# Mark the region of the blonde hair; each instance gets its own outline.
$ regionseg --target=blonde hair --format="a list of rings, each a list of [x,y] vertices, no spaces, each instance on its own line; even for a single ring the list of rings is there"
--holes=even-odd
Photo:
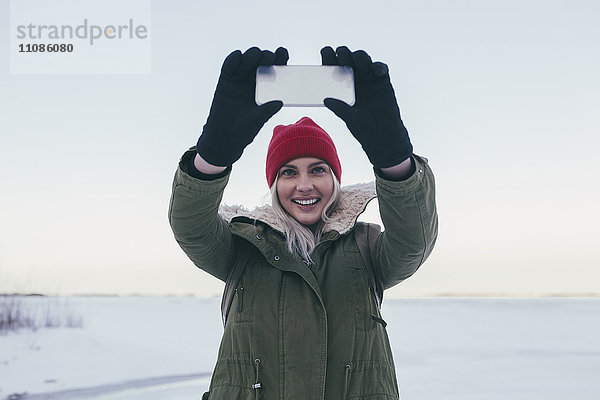
[[[293,254],[297,254],[307,263],[312,263],[311,255],[314,249],[321,239],[325,227],[325,223],[329,220],[329,216],[337,204],[341,193],[340,184],[336,176],[332,172],[333,186],[333,191],[330,199],[323,209],[320,221],[315,225],[314,232],[305,225],[301,224],[284,209],[279,200],[277,192],[277,182],[280,174],[277,174],[271,187],[272,207],[283,226],[288,250]]]

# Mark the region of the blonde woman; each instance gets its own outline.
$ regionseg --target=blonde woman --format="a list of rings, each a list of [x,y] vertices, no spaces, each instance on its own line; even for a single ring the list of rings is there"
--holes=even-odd
[[[293,124],[276,126],[267,152],[266,179],[272,194],[272,205],[246,212],[238,208],[219,208],[232,166],[268,119],[283,106],[277,101],[258,106],[254,103],[255,73],[257,65],[279,65],[287,63],[288,53],[283,47],[272,52],[255,48],[231,53],[224,62],[208,119],[196,146],[183,155],[175,176],[169,216],[177,241],[196,266],[225,282],[242,246],[252,249],[245,271],[237,286],[225,328],[209,390],[202,399],[219,400],[252,399],[279,400],[399,399],[393,359],[385,325],[370,283],[367,266],[355,237],[356,221],[370,200],[377,197],[385,231],[369,223],[368,232],[376,238],[370,258],[377,285],[387,289],[410,277],[430,254],[438,234],[433,175],[425,159],[413,154],[408,134],[402,122],[386,64],[372,61],[365,51],[351,52],[347,47],[325,47],[321,52],[323,65],[351,65],[355,75],[356,102],[353,107],[334,99],[325,99],[325,105],[345,122],[350,132],[360,143],[374,167],[375,184],[341,187],[342,170],[335,145],[326,131],[307,116]]]

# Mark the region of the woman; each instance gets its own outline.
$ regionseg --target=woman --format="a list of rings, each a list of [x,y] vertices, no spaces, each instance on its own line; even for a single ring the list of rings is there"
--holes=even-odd
[[[255,70],[258,65],[279,65],[287,63],[287,50],[280,48],[273,53],[255,48],[231,53],[224,62],[208,119],[196,147],[185,153],[175,176],[169,216],[178,243],[196,265],[224,282],[242,244],[252,249],[245,273],[238,285],[227,321],[209,391],[202,398],[211,400],[254,399],[399,399],[391,348],[376,299],[370,290],[369,275],[354,234],[357,217],[376,194],[385,231],[381,233],[376,225],[369,225],[369,233],[378,235],[371,257],[377,283],[387,289],[412,275],[431,252],[438,231],[433,176],[425,159],[413,154],[407,131],[402,123],[386,64],[372,61],[364,51],[351,52],[347,47],[325,47],[321,52],[323,65],[349,65],[354,69],[356,98],[354,107],[334,99],[325,99],[325,105],[346,122],[347,127],[360,143],[374,167],[376,184],[340,188],[342,170],[334,144],[329,135],[310,118],[304,118],[294,124],[276,126],[267,154],[266,177],[272,192],[272,205],[249,212],[237,209],[222,209],[219,216],[219,206],[232,166],[268,119],[282,107],[281,102],[275,101],[259,106],[254,103]]]

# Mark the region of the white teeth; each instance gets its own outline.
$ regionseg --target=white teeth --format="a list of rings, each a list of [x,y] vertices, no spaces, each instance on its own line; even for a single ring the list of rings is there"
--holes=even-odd
[[[311,205],[316,203],[319,199],[312,199],[310,200],[292,200],[296,203],[302,205]]]

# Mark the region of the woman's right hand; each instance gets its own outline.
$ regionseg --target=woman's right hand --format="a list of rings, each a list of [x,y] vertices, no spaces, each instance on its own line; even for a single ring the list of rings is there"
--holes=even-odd
[[[242,54],[240,50],[233,51],[224,61],[208,118],[196,147],[197,153],[207,162],[215,166],[230,166],[241,157],[244,148],[252,142],[262,127],[284,104],[280,101],[271,101],[258,107],[255,102],[256,67],[266,65],[285,65],[289,58],[287,49],[280,47],[274,52],[253,47]]]

